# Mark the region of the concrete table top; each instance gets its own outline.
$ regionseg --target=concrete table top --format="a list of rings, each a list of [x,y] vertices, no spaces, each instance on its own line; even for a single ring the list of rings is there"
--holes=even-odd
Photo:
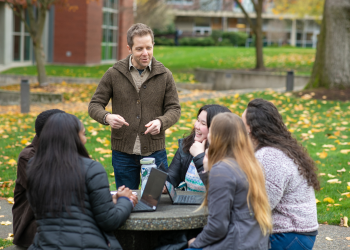
[[[181,230],[203,228],[207,222],[207,218],[208,214],[207,209],[203,209],[196,211],[201,205],[173,205],[168,194],[162,194],[161,198],[156,211],[154,212],[147,212],[131,213],[130,217],[123,226],[117,230],[137,230],[142,231],[165,230]],[[182,191],[177,191],[177,195],[200,195],[196,192]],[[137,190],[139,199],[140,199],[140,190]]]

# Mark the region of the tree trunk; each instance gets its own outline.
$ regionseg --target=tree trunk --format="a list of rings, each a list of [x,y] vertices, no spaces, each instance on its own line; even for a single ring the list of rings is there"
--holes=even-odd
[[[41,45],[41,40],[40,38],[38,43],[37,41],[34,45],[34,49],[36,62],[37,71],[38,75],[38,81],[40,86],[44,86],[48,85],[48,84],[45,67],[45,56],[43,50],[42,43]]]
[[[317,88],[321,87],[328,88],[339,88],[350,87],[350,0],[326,0],[325,2],[320,34],[318,38],[317,49],[315,62],[313,68],[312,75],[306,88]]]
[[[265,70],[263,55],[263,42],[262,23],[263,22],[262,15],[262,9],[258,8],[257,12],[256,10],[257,17],[256,22],[255,37],[256,58],[256,64],[255,69],[258,70]]]

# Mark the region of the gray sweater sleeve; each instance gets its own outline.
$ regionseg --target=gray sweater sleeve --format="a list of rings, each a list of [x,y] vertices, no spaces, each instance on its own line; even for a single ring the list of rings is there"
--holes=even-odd
[[[230,216],[233,205],[236,185],[236,181],[230,170],[228,165],[222,162],[218,162],[220,163],[215,164],[211,170],[209,176],[208,205],[208,209],[209,211],[207,225],[203,229],[203,231],[199,234],[194,242],[189,247],[196,248],[202,248],[210,245],[226,237],[228,231],[230,220]]]

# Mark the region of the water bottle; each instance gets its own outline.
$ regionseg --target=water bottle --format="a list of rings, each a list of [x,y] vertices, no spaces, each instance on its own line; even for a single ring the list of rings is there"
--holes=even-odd
[[[148,180],[148,178],[150,174],[152,168],[157,168],[156,164],[155,163],[155,158],[147,157],[149,158],[144,158],[140,160],[141,165],[142,163],[141,170],[141,197],[142,197],[144,189]]]

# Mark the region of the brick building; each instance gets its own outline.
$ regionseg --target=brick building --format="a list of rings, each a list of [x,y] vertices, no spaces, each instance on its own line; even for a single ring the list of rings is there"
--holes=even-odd
[[[69,4],[78,6],[77,11],[69,11],[65,8],[58,6],[52,6],[48,13],[44,30],[43,38],[43,45],[47,63],[66,64],[94,65],[104,63],[112,63],[119,59],[125,58],[128,53],[126,46],[126,31],[134,22],[134,0],[107,0],[99,1],[71,0]],[[6,4],[0,0],[0,68],[4,68],[34,64],[33,47],[29,33],[25,31],[25,26]]]

